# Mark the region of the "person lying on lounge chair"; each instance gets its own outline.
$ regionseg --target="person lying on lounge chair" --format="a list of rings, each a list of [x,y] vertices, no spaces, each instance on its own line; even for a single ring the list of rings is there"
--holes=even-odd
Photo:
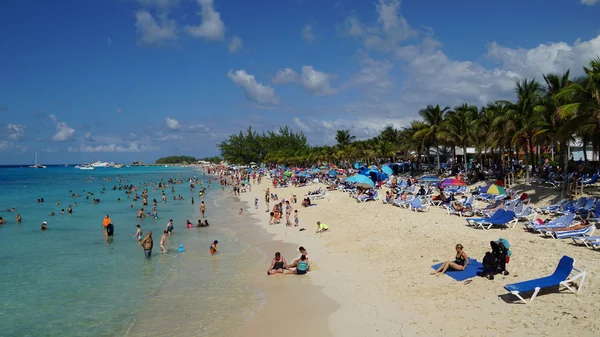
[[[472,212],[472,210],[470,206],[465,206],[460,203],[461,202],[455,201],[452,204],[453,207],[456,211],[461,212]]]
[[[464,271],[468,264],[469,260],[467,254],[465,253],[461,244],[457,244],[455,248],[456,250],[456,255],[454,261],[445,261],[436,271],[431,273],[431,275],[439,275],[443,274],[450,268],[457,271]]]

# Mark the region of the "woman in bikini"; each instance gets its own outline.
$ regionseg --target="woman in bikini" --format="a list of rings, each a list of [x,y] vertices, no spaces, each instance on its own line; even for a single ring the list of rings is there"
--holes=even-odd
[[[286,211],[286,226],[292,227],[292,224],[289,219],[291,215],[293,210],[292,206],[291,206],[289,201],[286,201],[286,207],[285,205]]]
[[[465,270],[468,264],[469,260],[467,254],[465,253],[461,244],[457,244],[455,248],[456,252],[455,261],[447,261],[443,263],[436,271],[431,273],[432,275],[436,274],[439,275],[443,274],[450,268],[457,271],[461,271]]]

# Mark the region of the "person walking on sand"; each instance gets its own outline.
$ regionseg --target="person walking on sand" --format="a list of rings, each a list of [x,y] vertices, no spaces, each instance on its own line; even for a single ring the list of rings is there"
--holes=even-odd
[[[320,222],[321,221],[317,221],[317,230],[315,234],[322,233],[328,230],[328,225],[325,224]]]
[[[468,265],[469,261],[467,254],[465,253],[461,244],[457,244],[455,248],[456,250],[456,255],[454,261],[445,261],[436,271],[431,273],[431,275],[442,275],[450,268],[457,271],[464,271]]]
[[[288,268],[287,263],[283,257],[282,257],[280,252],[276,252],[268,271],[267,272],[268,275],[271,275],[284,272],[284,270]]]
[[[204,201],[201,201],[200,208],[202,219],[203,221],[205,217],[205,212],[206,208],[205,203]]]
[[[164,229],[163,234],[161,237],[160,243],[160,247],[162,251],[162,253],[166,253],[167,251],[165,245],[166,247],[166,237],[169,235],[167,230],[165,230]]]
[[[134,238],[139,242],[142,240],[142,232],[141,227],[138,223],[136,226],[136,232],[133,237]]]
[[[297,227],[299,226],[299,221],[298,210],[294,210],[294,224],[295,222],[294,226]]]
[[[266,208],[267,208],[266,212],[269,212],[270,210],[269,204],[270,198],[270,190],[268,187],[265,191],[265,198]]]
[[[144,250],[144,253],[147,258],[150,258],[152,252],[153,246],[152,231],[148,231],[148,232],[144,238],[141,242],[141,245]]]

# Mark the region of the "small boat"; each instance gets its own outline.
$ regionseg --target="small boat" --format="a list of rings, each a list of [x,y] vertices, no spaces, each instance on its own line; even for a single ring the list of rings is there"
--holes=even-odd
[[[117,168],[121,168],[124,166],[121,164],[116,164],[112,167]]]
[[[41,165],[37,163],[37,152],[35,152],[34,160],[34,164],[28,167],[33,168],[40,169],[44,169],[47,167],[42,165]]]

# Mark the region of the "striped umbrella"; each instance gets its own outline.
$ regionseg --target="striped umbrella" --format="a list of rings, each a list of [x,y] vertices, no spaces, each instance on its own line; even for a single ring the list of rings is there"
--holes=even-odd
[[[506,190],[502,187],[495,184],[490,184],[492,185],[485,186],[485,187],[481,189],[481,193],[493,194],[500,195],[500,194],[505,195],[507,194]]]

